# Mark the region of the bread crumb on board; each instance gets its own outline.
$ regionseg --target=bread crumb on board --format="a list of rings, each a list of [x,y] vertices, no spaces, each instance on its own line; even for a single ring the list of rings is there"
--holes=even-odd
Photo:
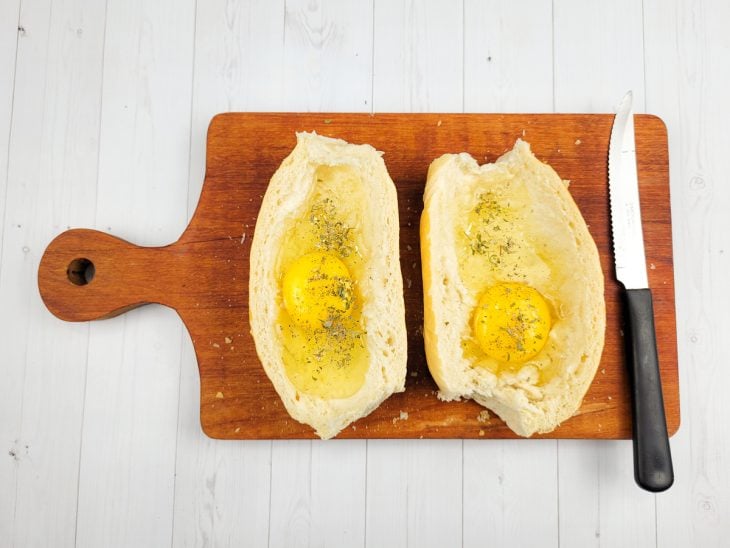
[[[222,399],[224,398],[224,394],[220,391],[219,390],[216,394],[216,399]]]
[[[231,344],[233,342],[231,338],[229,337],[225,337],[224,340],[226,344]]]
[[[479,413],[477,417],[477,421],[481,423],[485,423],[489,422],[491,418],[488,410],[485,409]]]
[[[403,420],[408,420],[409,416],[408,412],[403,411],[401,410],[398,417],[394,417],[392,420],[392,424],[396,424],[398,420],[405,421]]]
[[[479,436],[482,437],[485,435],[485,431],[483,430],[479,430]]]

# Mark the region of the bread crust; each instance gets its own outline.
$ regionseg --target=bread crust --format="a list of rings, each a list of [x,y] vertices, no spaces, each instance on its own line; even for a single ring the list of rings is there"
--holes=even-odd
[[[322,439],[334,437],[346,426],[374,410],[392,393],[404,391],[406,371],[407,347],[403,293],[399,257],[399,226],[396,190],[379,152],[369,145],[357,145],[311,133],[298,133],[296,146],[272,177],[261,205],[250,252],[249,303],[249,319],[257,353],[266,373],[290,415],[298,421],[312,426]],[[364,213],[363,236],[370,245],[370,252],[366,260],[367,279],[358,280],[362,291],[370,296],[363,304],[362,315],[370,361],[363,386],[349,398],[328,399],[298,392],[285,373],[281,345],[275,333],[281,284],[277,278],[277,253],[286,237],[285,228],[290,220],[302,215],[307,199],[313,189],[315,169],[323,165],[346,165],[355,170],[366,189],[367,202],[362,204]]]
[[[429,169],[420,228],[424,302],[424,342],[429,369],[440,389],[439,397],[446,401],[463,398],[472,399],[497,413],[513,431],[522,436],[550,432],[576,412],[595,375],[602,353],[605,334],[604,281],[596,245],[580,212],[567,189],[567,185],[551,167],[535,158],[526,142],[518,140],[513,148],[494,163],[481,166],[468,154],[447,154],[433,161]],[[481,177],[507,181],[517,177],[525,178],[533,192],[554,210],[560,221],[570,227],[575,244],[570,256],[575,284],[584,286],[576,297],[576,315],[560,321],[573,322],[569,327],[583,333],[580,341],[571,341],[569,356],[557,376],[545,386],[530,381],[530,375],[521,371],[507,379],[474,365],[464,356],[461,346],[462,337],[471,332],[470,320],[473,309],[473,298],[460,282],[454,239],[450,236],[458,215],[465,214],[455,209],[456,193]]]

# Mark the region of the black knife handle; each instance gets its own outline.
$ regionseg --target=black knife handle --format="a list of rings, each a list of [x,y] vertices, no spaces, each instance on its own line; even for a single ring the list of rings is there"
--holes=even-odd
[[[668,489],[674,481],[674,475],[666,422],[658,363],[652,296],[650,289],[631,289],[626,291],[628,318],[630,333],[629,343],[631,352],[629,367],[632,391],[634,465],[635,479],[638,485],[649,491],[658,492]]]

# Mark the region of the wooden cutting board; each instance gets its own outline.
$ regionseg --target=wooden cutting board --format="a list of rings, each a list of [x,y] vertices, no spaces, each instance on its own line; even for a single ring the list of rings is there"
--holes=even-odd
[[[621,288],[615,280],[611,257],[607,181],[607,153],[613,115],[381,114],[275,114],[231,113],[214,116],[208,131],[206,175],[200,201],[191,223],[177,242],[162,248],[141,248],[101,232],[79,229],[60,234],[48,247],[39,266],[39,286],[43,300],[52,313],[68,322],[108,318],[145,303],[162,303],[176,309],[193,339],[201,380],[201,423],[206,435],[221,439],[312,438],[312,429],[290,418],[260,365],[248,327],[248,256],[259,206],[271,175],[295,145],[295,131],[312,131],[358,143],[369,143],[383,152],[386,165],[398,189],[401,230],[401,264],[404,280],[409,352],[406,391],[388,398],[376,411],[345,429],[339,438],[507,438],[516,437],[497,417],[479,420],[483,408],[471,401],[446,403],[439,401],[425,361],[422,333],[423,320],[418,227],[428,163],[443,153],[467,151],[480,161],[493,161],[521,137],[529,142],[538,158],[552,165],[562,178],[571,180],[570,191],[583,214],[600,251],[606,282],[607,325],[605,348],[599,370],[578,414],[544,438],[631,438],[630,400],[623,345]],[[637,115],[635,122],[638,166],[648,272],[654,299],[659,357],[669,431],[672,435],[680,425],[668,166],[667,132],[663,122],[655,116]],[[86,284],[92,263],[95,276]]]

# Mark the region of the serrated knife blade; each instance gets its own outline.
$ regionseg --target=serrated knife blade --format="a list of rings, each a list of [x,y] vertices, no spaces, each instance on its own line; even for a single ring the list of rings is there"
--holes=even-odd
[[[628,289],[648,288],[648,284],[640,207],[636,161],[634,123],[632,105],[632,93],[629,91],[622,100],[612,128],[609,152],[609,191],[614,252],[617,279]]]
[[[632,107],[632,95],[629,91],[622,101],[614,120],[609,147],[608,169],[611,221],[616,277],[625,287],[627,335],[627,362],[631,382],[634,461],[635,480],[642,488],[655,492],[664,491],[672,485],[674,476],[665,416],[657,350],[652,297],[648,282],[641,216],[635,144],[634,119]]]

